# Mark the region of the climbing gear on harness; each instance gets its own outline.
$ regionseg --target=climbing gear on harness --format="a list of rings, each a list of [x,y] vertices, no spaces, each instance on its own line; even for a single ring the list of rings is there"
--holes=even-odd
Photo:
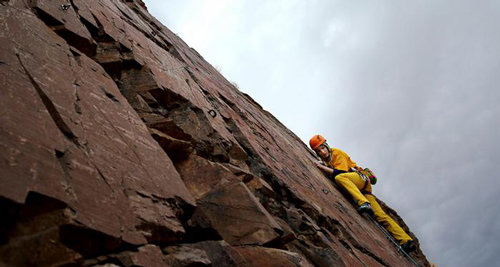
[[[418,267],[420,267],[420,266],[408,253],[403,247],[406,244],[410,242],[411,241],[413,244],[413,246],[415,246],[412,240],[406,242],[403,246],[399,244],[387,231],[387,230],[380,225],[372,216],[367,216],[384,234],[398,249],[411,263]]]
[[[319,146],[326,142],[326,139],[322,136],[318,134],[319,135],[314,135],[310,140],[309,142],[310,146],[313,150],[317,149]]]
[[[359,176],[364,182],[364,186],[360,189],[361,192],[365,192],[365,190],[370,182],[370,178],[360,171],[363,169],[359,168],[351,168],[351,171],[356,172]]]
[[[355,169],[355,173],[356,171],[364,181],[367,182],[367,181],[373,185],[375,185],[377,181],[377,178],[371,170],[367,168],[363,168],[365,169]],[[366,185],[365,186],[366,188]]]
[[[364,202],[366,203],[362,203],[358,208],[357,211],[361,214],[367,213],[368,214],[371,216],[375,215],[374,214],[374,212],[369,202]]]

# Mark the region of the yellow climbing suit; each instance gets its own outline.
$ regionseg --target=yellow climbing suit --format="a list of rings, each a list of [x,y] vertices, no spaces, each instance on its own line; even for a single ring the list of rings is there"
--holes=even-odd
[[[326,163],[328,167],[347,172],[346,173],[342,173],[335,176],[335,182],[347,191],[354,199],[358,205],[369,202],[374,212],[375,219],[385,227],[400,244],[403,244],[412,239],[393,219],[384,212],[372,194],[372,188],[370,183],[365,181],[355,172],[350,172],[351,167],[356,169],[360,168],[350,158],[346,153],[339,149],[331,148],[331,161]]]

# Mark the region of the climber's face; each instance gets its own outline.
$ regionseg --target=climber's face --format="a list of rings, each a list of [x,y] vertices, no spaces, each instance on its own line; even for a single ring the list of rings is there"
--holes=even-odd
[[[329,157],[329,152],[328,148],[324,145],[320,145],[317,149],[315,149],[316,152],[318,156],[319,156],[323,159],[325,159]]]

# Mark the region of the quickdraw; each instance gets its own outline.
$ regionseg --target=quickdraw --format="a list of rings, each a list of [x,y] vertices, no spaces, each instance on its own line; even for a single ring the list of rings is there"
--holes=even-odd
[[[215,118],[217,115],[216,111],[212,109],[207,112],[213,117],[211,118]]]
[[[60,7],[60,8],[62,11],[66,11],[72,6],[70,4],[62,4]]]

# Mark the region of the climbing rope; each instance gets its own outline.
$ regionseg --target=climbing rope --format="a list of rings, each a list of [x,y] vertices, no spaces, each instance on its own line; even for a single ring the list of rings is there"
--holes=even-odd
[[[366,214],[367,217],[381,230],[384,234],[398,249],[398,250],[402,252],[405,257],[407,257],[408,260],[416,266],[419,267],[421,266],[405,251],[403,249],[399,243],[388,233],[386,229],[381,226],[371,215]]]

